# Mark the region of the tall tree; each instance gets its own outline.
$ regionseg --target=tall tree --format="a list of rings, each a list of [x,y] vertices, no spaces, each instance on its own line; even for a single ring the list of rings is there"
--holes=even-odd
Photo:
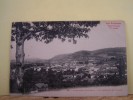
[[[88,34],[87,34],[91,29],[93,27],[100,23],[99,21],[56,21],[52,22],[48,21],[49,22],[13,22],[12,24],[11,41],[16,41],[16,63],[18,71],[17,70],[18,76],[17,80],[18,82],[18,86],[21,87],[22,79],[23,74],[22,69],[22,68],[24,65],[24,59],[25,55],[24,50],[24,44],[26,40],[35,39],[37,41],[41,41],[47,44],[53,41],[53,39],[57,38],[61,40],[63,43],[66,40],[68,40],[68,42],[73,42],[75,45],[77,41],[77,38],[82,38],[80,37],[88,38]]]

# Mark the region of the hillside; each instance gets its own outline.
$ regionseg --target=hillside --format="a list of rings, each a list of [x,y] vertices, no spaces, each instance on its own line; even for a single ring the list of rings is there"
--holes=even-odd
[[[115,47],[117,48],[108,48],[102,49],[91,51],[84,50],[75,52],[73,53],[67,54],[63,54],[55,56],[52,58],[47,60],[41,59],[35,59],[37,58],[31,59],[25,59],[25,62],[28,63],[47,63],[45,62],[54,63],[63,63],[67,62],[68,63],[72,61],[83,61],[93,58],[91,57],[96,58],[105,58],[109,56],[126,56],[126,48],[124,47],[119,48],[121,47],[119,47]],[[15,60],[11,60],[12,63],[15,63]]]
[[[77,61],[83,61],[93,58],[91,57],[96,58],[96,57],[99,58],[97,57],[101,58],[99,57],[104,58],[110,56],[126,56],[126,48],[124,47],[119,48],[121,47],[117,48],[107,48],[98,50],[90,51],[86,51],[84,50],[76,52],[69,54],[58,55],[49,60],[51,62],[62,62]]]

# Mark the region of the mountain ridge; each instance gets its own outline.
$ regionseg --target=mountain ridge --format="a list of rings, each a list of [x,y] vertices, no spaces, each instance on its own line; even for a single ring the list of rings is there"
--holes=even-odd
[[[38,62],[42,63],[49,62],[64,62],[74,60],[74,59],[79,60],[89,59],[90,56],[93,56],[91,57],[101,55],[101,56],[104,55],[112,55],[112,56],[125,54],[126,56],[126,47],[115,47],[113,48],[106,48],[90,51],[84,50],[78,51],[71,53],[67,54],[63,54],[57,55],[53,57],[50,59],[45,59],[35,58],[29,59],[25,59],[25,62]],[[12,63],[12,61],[14,62],[15,60],[11,60]]]

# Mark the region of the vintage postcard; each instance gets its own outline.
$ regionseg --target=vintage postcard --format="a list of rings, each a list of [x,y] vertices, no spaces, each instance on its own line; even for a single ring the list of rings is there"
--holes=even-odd
[[[128,94],[127,83],[127,69],[126,52],[125,23],[122,21],[42,21],[38,22],[37,21],[33,22],[12,22],[11,38],[11,42],[10,73],[10,95],[18,95],[56,97],[76,97],[99,96],[124,96]]]

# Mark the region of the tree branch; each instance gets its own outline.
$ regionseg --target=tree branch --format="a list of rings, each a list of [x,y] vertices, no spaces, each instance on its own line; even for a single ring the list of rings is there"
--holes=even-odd
[[[26,36],[25,34],[23,38],[25,41],[29,35],[30,37],[31,33],[30,31],[28,34],[27,32]]]

